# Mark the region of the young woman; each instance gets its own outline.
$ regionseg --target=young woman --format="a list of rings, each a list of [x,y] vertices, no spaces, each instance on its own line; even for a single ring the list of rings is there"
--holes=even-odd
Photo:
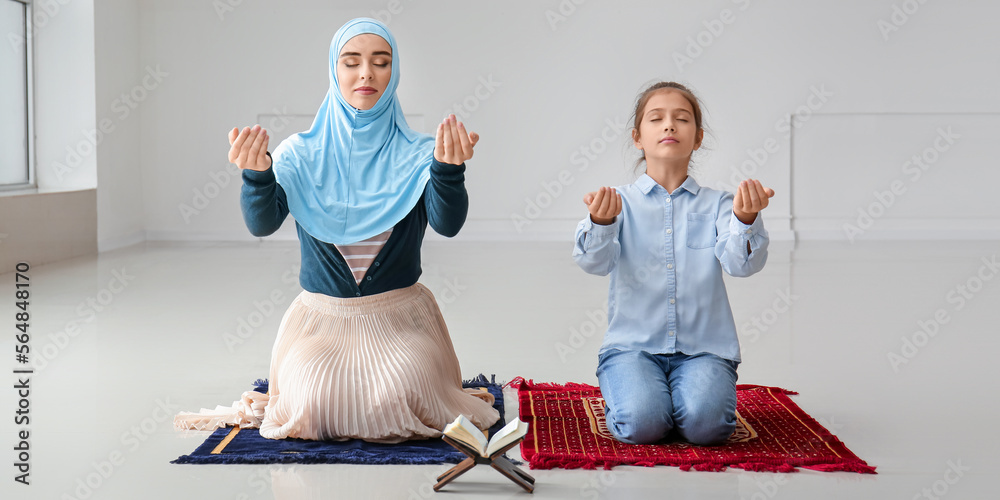
[[[722,444],[735,429],[737,367],[741,359],[736,329],[721,273],[744,277],[764,267],[769,239],[758,214],[774,193],[755,180],[743,180],[734,194],[702,187],[687,173],[692,152],[701,146],[704,133],[699,102],[687,88],[674,82],[660,82],[646,89],[637,100],[632,135],[634,146],[641,151],[646,170],[633,184],[617,188],[604,187],[584,197],[590,214],[577,227],[573,256],[578,265],[589,274],[610,275],[608,327],[599,355],[597,374],[606,406],[606,418],[611,433],[620,441],[636,444],[656,443],[673,431],[695,445]]]
[[[395,93],[399,79],[399,55],[394,38],[383,23],[370,19],[355,19],[345,24],[335,35],[330,46],[330,87],[310,130],[285,139],[271,156],[267,151],[269,135],[258,126],[230,130],[230,160],[242,169],[244,183],[241,198],[244,219],[251,233],[261,237],[275,232],[289,213],[295,218],[302,255],[300,280],[303,290],[283,316],[272,352],[268,395],[250,391],[232,407],[178,415],[174,423],[180,427],[205,429],[227,424],[257,427],[265,438],[343,439],[354,438],[383,442],[439,436],[442,428],[461,413],[482,429],[499,419],[490,395],[463,391],[459,363],[437,303],[429,290],[417,282],[420,272],[420,249],[427,223],[442,235],[455,236],[464,223],[469,203],[464,185],[465,161],[471,158],[479,135],[467,132],[452,114],[437,127],[436,139],[409,129]]]

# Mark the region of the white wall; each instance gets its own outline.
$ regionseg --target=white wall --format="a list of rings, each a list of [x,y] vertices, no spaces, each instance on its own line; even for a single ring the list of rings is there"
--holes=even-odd
[[[1000,136],[1000,114],[909,113],[905,114],[867,114],[819,115],[810,125],[797,133],[793,140],[793,186],[794,228],[802,238],[846,239],[853,241],[872,238],[889,239],[906,237],[925,239],[952,238],[967,239],[1000,239],[1000,215],[993,192],[1000,183],[1000,170],[991,159],[995,151],[995,138]]]
[[[349,18],[397,9],[388,21],[399,42],[402,78],[399,94],[407,114],[422,115],[430,128],[454,105],[475,107],[464,120],[483,137],[466,175],[472,203],[469,221],[460,238],[568,238],[583,212],[580,195],[600,185],[630,182],[633,155],[622,131],[606,124],[625,121],[640,87],[655,79],[674,79],[691,85],[706,103],[711,151],[696,158],[695,176],[705,185],[730,186],[733,171],[758,177],[778,192],[764,216],[774,237],[790,237],[792,178],[796,178],[796,195],[807,199],[827,193],[828,185],[806,182],[810,169],[836,167],[804,155],[793,164],[787,131],[779,123],[800,112],[796,137],[805,137],[829,115],[855,114],[1000,112],[996,50],[1000,38],[988,23],[1000,10],[993,2],[851,1],[832,3],[782,1],[642,2],[555,1],[487,2],[337,2],[304,1],[268,2],[223,2],[147,0],[140,5],[138,73],[159,72],[160,78],[139,105],[138,124],[145,231],[153,239],[251,239],[238,212],[239,178],[228,166],[226,132],[233,126],[251,125],[263,114],[313,115],[328,86],[327,47],[337,28]],[[899,161],[884,159],[852,174],[899,172]],[[829,196],[834,212],[852,214],[857,198]],[[761,165],[754,164],[755,153],[773,140],[774,148]],[[580,155],[587,145],[604,151],[585,163]],[[516,214],[532,220],[518,231],[511,219]],[[972,195],[986,196],[989,185],[971,185]],[[691,63],[679,66],[675,58],[690,49]],[[861,122],[847,116],[837,126],[852,128]],[[545,184],[558,193],[548,205]],[[533,213],[529,201],[547,206]],[[498,83],[490,91],[482,84],[488,79]],[[879,22],[897,29],[883,34]]]
[[[103,251],[145,240],[145,229],[142,175],[142,154],[140,140],[140,116],[143,110],[136,98],[144,96],[153,82],[140,65],[140,47],[139,3],[133,0],[95,0],[96,58],[96,109],[97,123],[102,131],[102,139],[97,148],[98,174],[97,202],[99,214],[97,233],[99,249]],[[144,86],[143,77],[148,85]]]

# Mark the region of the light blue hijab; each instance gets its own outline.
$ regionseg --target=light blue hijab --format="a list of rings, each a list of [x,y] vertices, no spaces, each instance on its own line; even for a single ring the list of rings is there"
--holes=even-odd
[[[396,95],[399,78],[399,56],[395,40],[385,25],[375,19],[359,18],[350,21],[340,28],[332,40],[329,55],[330,86],[310,130],[292,135],[277,146],[272,156],[277,180],[286,193],[290,213],[310,235],[329,244],[347,244],[364,240],[390,229],[407,215],[419,200],[428,181],[435,141],[430,135],[418,133],[409,128]],[[352,37],[372,32],[386,40],[392,51],[391,77],[387,87],[372,109],[358,110],[352,107],[341,94],[336,72],[340,51]]]

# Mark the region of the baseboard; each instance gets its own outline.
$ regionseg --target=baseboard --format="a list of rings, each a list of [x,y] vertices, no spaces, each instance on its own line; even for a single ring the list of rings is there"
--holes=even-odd
[[[98,242],[98,252],[106,252],[133,245],[146,241],[147,236],[145,230],[137,230],[130,233],[100,240]]]

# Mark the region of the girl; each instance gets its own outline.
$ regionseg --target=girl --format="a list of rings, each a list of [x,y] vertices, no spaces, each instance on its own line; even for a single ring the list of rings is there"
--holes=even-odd
[[[247,226],[256,237],[274,233],[290,212],[295,218],[302,256],[300,279],[303,290],[283,316],[272,352],[268,395],[249,391],[233,407],[178,415],[175,422],[179,427],[205,429],[227,424],[259,428],[264,438],[344,439],[353,438],[384,442],[440,436],[439,430],[461,413],[482,429],[499,419],[490,396],[462,390],[460,366],[440,311],[430,291],[416,281],[420,274],[420,247],[427,223],[444,236],[455,236],[463,224],[469,207],[464,181],[465,161],[471,158],[478,138],[451,114],[437,128],[436,139],[409,129],[395,93],[400,76],[397,44],[385,25],[372,19],[355,19],[342,26],[332,40],[329,56],[330,87],[310,130],[289,137],[268,154],[268,134],[258,126],[230,131],[230,160],[243,170],[242,210]]]
[[[599,352],[597,374],[606,405],[606,418],[611,433],[622,442],[636,444],[654,443],[675,430],[682,439],[698,445],[722,444],[735,429],[737,367],[741,359],[735,325],[722,278],[722,270],[733,276],[746,277],[762,269],[767,257],[768,236],[758,215],[775,193],[754,179],[741,182],[735,194],[702,187],[687,173],[692,152],[701,146],[704,133],[699,102],[687,88],[674,82],[660,82],[646,89],[637,100],[632,131],[633,145],[641,151],[646,171],[633,184],[617,188],[604,187],[584,197],[590,215],[577,226],[573,256],[578,265],[589,274],[610,275],[608,329]]]

